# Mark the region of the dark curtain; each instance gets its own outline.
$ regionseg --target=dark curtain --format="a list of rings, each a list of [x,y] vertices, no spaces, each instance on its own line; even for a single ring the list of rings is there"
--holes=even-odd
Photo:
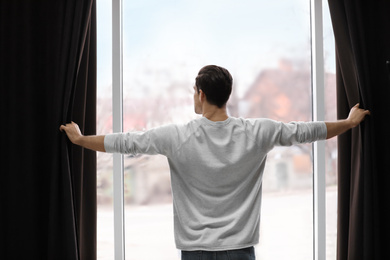
[[[96,154],[71,145],[64,134],[59,131],[59,125],[74,120],[85,134],[96,134],[96,10],[94,0],[38,1],[0,0],[0,65],[1,151],[0,218],[0,259],[96,259]]]
[[[386,0],[369,1],[355,0],[328,0],[336,42],[337,88],[338,117],[342,119],[346,118],[351,107],[359,102],[361,107],[370,110],[372,114],[359,126],[340,136],[338,140],[339,157],[338,168],[338,219],[337,260],[355,260],[364,259],[377,260],[390,259],[390,188],[390,121],[390,84],[387,63],[390,59],[390,1]]]

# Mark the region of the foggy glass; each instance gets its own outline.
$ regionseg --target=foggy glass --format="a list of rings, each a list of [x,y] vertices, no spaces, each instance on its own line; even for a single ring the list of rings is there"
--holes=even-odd
[[[235,117],[264,117],[286,122],[311,120],[311,87],[310,2],[303,0],[283,0],[267,1],[263,0],[169,1],[131,1],[123,0],[123,52],[124,114],[123,123],[125,131],[141,131],[169,123],[184,123],[198,117],[193,110],[193,87],[198,70],[205,65],[214,64],[227,68],[234,78],[233,92],[228,103],[228,114]],[[269,153],[263,178],[263,197],[261,215],[260,242],[256,249],[257,259],[311,259],[313,254],[312,148],[310,144],[290,147],[278,147]],[[125,155],[125,227],[126,259],[180,259],[175,247],[173,235],[173,215],[169,168],[166,157],[141,155],[131,156]],[[97,247],[112,253],[98,254],[98,259],[112,259],[113,251],[113,231],[103,225],[111,225],[112,211],[112,160],[110,155],[98,155],[98,201],[101,214],[100,230],[107,230],[107,235],[102,234]],[[110,61],[107,57],[108,43],[98,43],[98,78],[98,130],[103,134],[112,131],[111,101]],[[331,189],[330,196],[334,198],[335,176],[335,142],[327,145],[327,184]],[[334,72],[331,64],[326,74],[327,109],[335,108],[331,87],[335,88]],[[111,1],[98,0],[98,9],[103,11]],[[107,21],[98,24],[106,28]]]

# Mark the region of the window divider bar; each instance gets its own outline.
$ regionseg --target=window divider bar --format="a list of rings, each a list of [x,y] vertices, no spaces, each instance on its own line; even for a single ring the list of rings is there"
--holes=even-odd
[[[313,104],[313,121],[325,121],[325,102],[324,81],[325,83],[323,48],[323,28],[322,5],[322,0],[311,0],[311,36],[312,68],[312,82]],[[318,141],[313,144],[313,167],[314,171],[313,182],[313,195],[314,213],[313,217],[314,225],[314,241],[313,245],[314,249],[314,260],[325,260],[326,256],[326,196],[325,188],[326,184],[325,179],[325,141]]]
[[[112,96],[113,132],[123,132],[123,82],[122,41],[122,0],[112,0]],[[124,220],[124,196],[123,155],[119,154],[113,154],[113,190],[114,224],[114,248],[115,260],[125,260],[125,249]]]

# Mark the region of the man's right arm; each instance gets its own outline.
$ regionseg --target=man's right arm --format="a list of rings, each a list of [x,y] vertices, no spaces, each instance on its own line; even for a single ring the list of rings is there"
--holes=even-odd
[[[333,137],[341,134],[359,125],[364,119],[366,115],[370,115],[370,111],[359,108],[359,104],[356,104],[350,111],[348,118],[343,120],[339,120],[334,122],[325,122],[327,129],[327,134],[326,139],[329,139]]]
[[[61,125],[60,128],[61,131],[65,131],[69,139],[72,143],[94,151],[106,152],[104,145],[104,135],[98,135],[84,136],[81,132],[78,125],[76,123],[72,122],[70,123],[65,125]]]

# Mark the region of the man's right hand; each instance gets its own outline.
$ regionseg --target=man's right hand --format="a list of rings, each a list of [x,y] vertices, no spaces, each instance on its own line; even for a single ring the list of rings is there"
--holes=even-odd
[[[65,125],[61,125],[60,127],[60,131],[65,131],[68,137],[71,142],[77,145],[80,145],[79,141],[82,136],[83,136],[78,125],[72,121],[72,122]]]

